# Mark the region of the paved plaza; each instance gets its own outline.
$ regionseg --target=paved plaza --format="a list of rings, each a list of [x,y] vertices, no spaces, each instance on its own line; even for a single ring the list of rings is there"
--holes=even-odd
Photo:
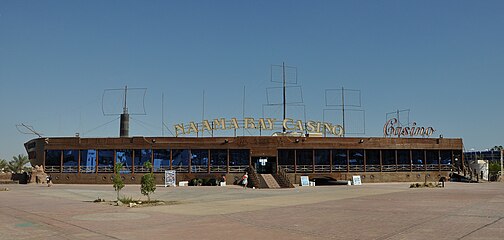
[[[177,203],[158,206],[132,208],[91,202],[96,199],[114,200],[116,195],[111,185],[54,185],[50,187],[35,184],[23,185],[0,185],[0,187],[8,187],[10,191],[0,191],[0,239],[241,239],[452,239],[504,239],[504,183],[487,183],[473,184],[448,182],[445,188],[424,189],[410,189],[408,183],[365,184],[361,186],[324,186],[274,190],[266,189],[243,189],[237,186],[217,187],[158,187],[152,198]],[[140,194],[139,185],[127,185],[120,194],[137,199],[147,199]]]

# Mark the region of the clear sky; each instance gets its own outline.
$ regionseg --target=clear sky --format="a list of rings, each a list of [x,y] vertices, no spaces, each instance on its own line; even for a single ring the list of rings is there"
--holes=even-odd
[[[307,119],[337,121],[337,117],[323,116],[325,89],[344,88],[361,90],[362,108],[365,112],[365,136],[382,136],[386,113],[410,108],[409,118],[420,126],[432,126],[445,137],[463,138],[466,150],[480,150],[504,143],[502,96],[504,69],[504,1],[205,1],[0,1],[0,158],[11,160],[13,155],[26,154],[22,143],[37,136],[19,133],[15,124],[25,123],[47,136],[72,136],[78,131],[82,137],[118,136],[118,116],[104,116],[102,112],[102,96],[105,89],[127,87],[146,88],[145,107],[146,115],[133,116],[130,135],[161,136],[162,93],[164,95],[164,120],[167,125],[201,120],[203,116],[203,90],[205,94],[204,118],[242,118],[245,86],[245,116],[260,118],[266,101],[266,88],[280,86],[270,81],[271,64],[285,64],[297,67],[299,84],[302,88]],[[131,110],[141,109],[140,98],[130,100]]]

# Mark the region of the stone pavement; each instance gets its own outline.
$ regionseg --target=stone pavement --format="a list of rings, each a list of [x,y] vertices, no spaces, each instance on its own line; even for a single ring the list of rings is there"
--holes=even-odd
[[[23,185],[1,185],[11,191],[0,191],[0,239],[241,239],[433,239],[504,239],[504,183],[491,183],[473,184],[448,182],[445,189],[409,189],[409,183],[365,184],[361,186],[335,186],[299,187],[292,189],[243,189],[238,186],[216,187],[177,187],[165,188],[159,185],[152,199],[175,201],[179,204],[149,207],[129,208],[91,202],[98,198],[114,201],[116,194],[111,185],[54,185],[50,187],[35,184]],[[137,199],[147,199],[139,193],[139,185],[128,185],[120,193]]]

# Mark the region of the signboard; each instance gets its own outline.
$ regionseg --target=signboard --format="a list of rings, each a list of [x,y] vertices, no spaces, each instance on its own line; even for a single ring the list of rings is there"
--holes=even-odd
[[[398,119],[394,118],[392,118],[385,123],[383,130],[384,136],[388,137],[389,136],[395,136],[399,137],[403,136],[408,137],[419,137],[417,136],[427,137],[431,136],[436,130],[432,127],[419,127],[416,122],[413,122],[410,127],[404,127],[400,126]]]
[[[361,177],[359,176],[353,176],[353,185],[362,185],[361,182]]]
[[[245,129],[272,130],[281,128],[290,131],[295,131],[311,133],[319,133],[319,134],[327,132],[336,136],[343,136],[344,131],[342,126],[338,124],[334,124],[327,122],[294,120],[295,119],[286,118],[282,120],[278,120],[274,118],[261,118],[257,119],[251,118],[244,118],[243,120],[239,120],[236,118],[227,119],[223,118],[219,118],[211,120],[204,120],[200,123],[191,122],[187,124],[182,123],[174,125],[175,135],[177,137],[182,135],[195,134],[206,131],[211,132],[215,130],[230,130]]]
[[[301,176],[301,186],[309,186],[309,177],[307,176]]]
[[[176,186],[176,170],[166,170],[165,173],[165,187],[172,186]]]

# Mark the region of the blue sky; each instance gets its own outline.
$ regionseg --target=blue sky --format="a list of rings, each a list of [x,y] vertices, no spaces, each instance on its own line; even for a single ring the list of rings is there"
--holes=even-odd
[[[161,97],[164,93],[164,119],[168,126],[202,119],[202,94],[205,90],[205,119],[243,117],[243,90],[245,86],[245,116],[262,118],[262,107],[266,102],[266,88],[280,86],[270,81],[270,65],[284,63],[297,67],[299,84],[302,88],[307,119],[322,120],[325,89],[344,88],[361,90],[365,122],[365,136],[381,136],[386,113],[401,109],[410,109],[409,119],[421,126],[432,126],[445,137],[463,138],[466,149],[483,149],[503,144],[504,129],[502,125],[502,96],[504,69],[504,2],[500,1],[9,1],[1,0],[0,5],[0,158],[11,159],[13,155],[25,154],[23,143],[36,136],[19,133],[15,124],[26,123],[47,136],[71,136],[78,132],[84,137],[117,136],[119,123],[114,116],[104,116],[102,112],[102,95],[105,89],[120,88],[126,85],[131,88],[146,88],[145,106],[147,115],[133,117],[130,135],[161,136]],[[134,97],[130,101],[132,110],[141,105]]]

